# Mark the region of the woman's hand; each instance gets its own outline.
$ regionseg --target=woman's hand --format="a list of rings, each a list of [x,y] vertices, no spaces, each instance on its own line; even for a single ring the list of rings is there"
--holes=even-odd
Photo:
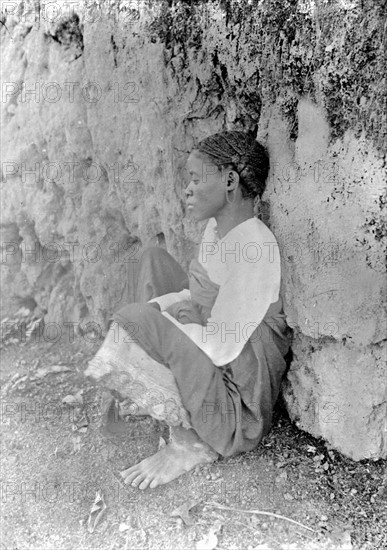
[[[184,300],[171,305],[165,310],[173,317],[182,324],[196,323],[197,324],[204,325],[203,320],[200,314],[199,310],[192,301],[188,300]]]

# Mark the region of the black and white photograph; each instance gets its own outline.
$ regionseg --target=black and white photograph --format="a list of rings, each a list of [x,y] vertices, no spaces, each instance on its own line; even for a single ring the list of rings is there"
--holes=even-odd
[[[0,0],[1,81],[0,294],[1,497],[0,550],[386,550],[387,541],[387,0]]]

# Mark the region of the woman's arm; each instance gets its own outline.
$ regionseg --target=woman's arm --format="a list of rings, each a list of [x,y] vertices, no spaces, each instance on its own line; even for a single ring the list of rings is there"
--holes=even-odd
[[[190,300],[191,296],[189,289],[184,289],[179,292],[169,293],[152,299],[147,302],[151,303],[155,302],[159,304],[161,311],[164,311],[173,304],[186,300]]]
[[[228,275],[225,282],[221,285],[209,319],[203,327],[193,323],[182,325],[166,312],[162,313],[184,332],[212,361],[217,366],[225,365],[237,357],[254,331],[262,321],[271,303],[278,299],[280,286],[280,266],[279,257],[274,260],[263,254],[257,262],[244,261],[242,257],[239,262],[233,262],[227,266]]]

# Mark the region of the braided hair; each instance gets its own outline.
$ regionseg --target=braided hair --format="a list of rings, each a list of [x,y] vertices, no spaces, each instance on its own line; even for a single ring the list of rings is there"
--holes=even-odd
[[[230,167],[239,174],[242,195],[243,199],[250,198],[254,199],[257,195],[261,197],[265,189],[266,180],[269,170],[269,158],[266,149],[249,134],[238,131],[226,131],[214,134],[200,141],[197,147],[198,151],[210,157],[213,162],[220,168],[225,167]]]

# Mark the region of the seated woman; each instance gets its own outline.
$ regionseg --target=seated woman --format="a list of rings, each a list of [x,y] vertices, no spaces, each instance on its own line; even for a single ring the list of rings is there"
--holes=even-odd
[[[269,168],[269,160],[265,149],[248,134],[234,131],[225,131],[204,139],[190,155],[187,164],[191,180],[185,191],[187,211],[196,221],[208,220],[197,258],[191,261],[188,277],[173,258],[162,248],[145,249],[137,268],[136,302],[125,306],[114,315],[104,344],[88,366],[86,374],[102,383],[114,393],[119,402],[121,414],[141,412],[167,422],[171,433],[169,444],[150,457],[122,472],[125,482],[142,489],[167,483],[198,465],[254,449],[270,428],[272,412],[286,367],[284,357],[289,349],[288,333],[280,297],[280,262],[278,246],[274,234],[253,214],[254,199],[263,193]]]

